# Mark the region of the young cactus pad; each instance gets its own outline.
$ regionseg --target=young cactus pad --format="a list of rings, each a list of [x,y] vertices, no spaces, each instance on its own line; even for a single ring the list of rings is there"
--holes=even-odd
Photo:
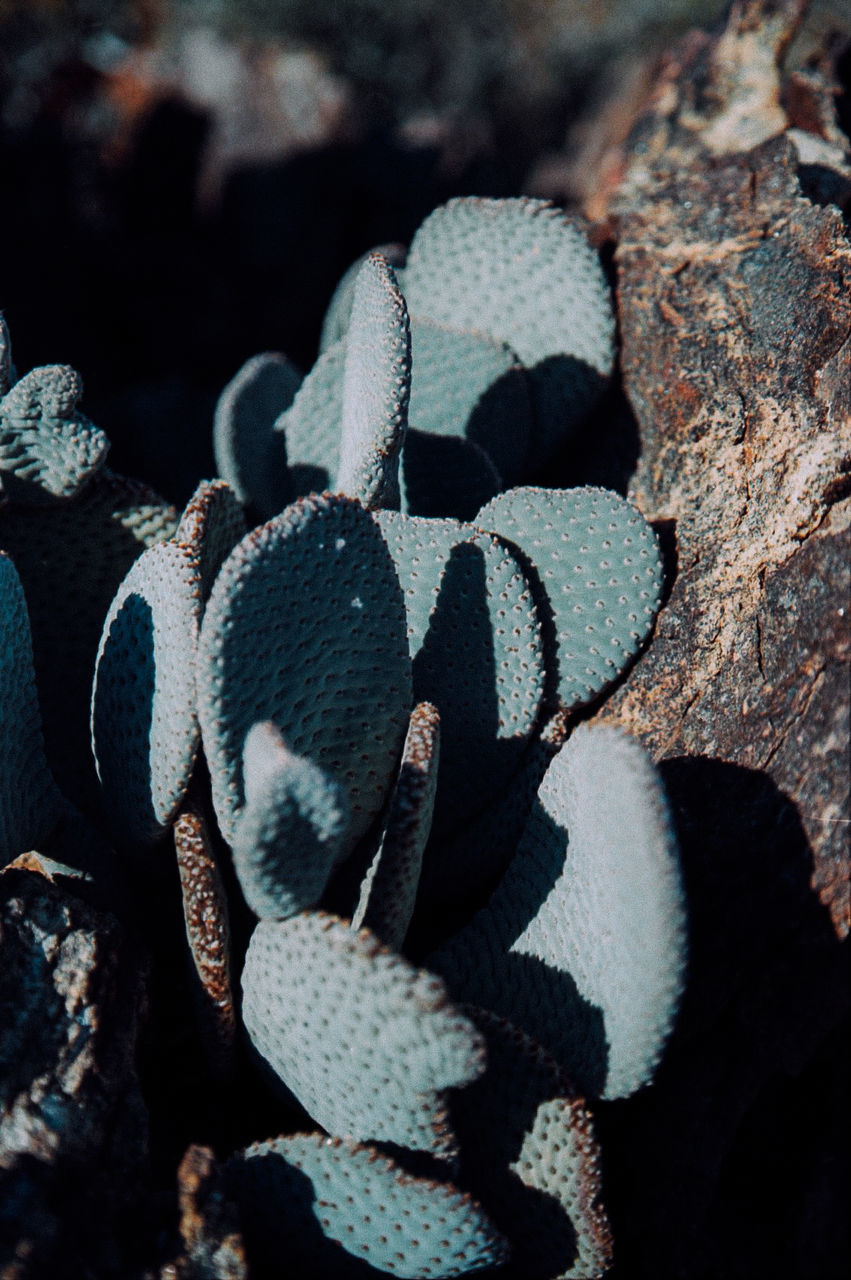
[[[195,711],[194,661],[202,606],[200,579],[196,560],[185,546],[172,541],[145,550],[126,576],[107,615],[96,662],[91,715],[92,745],[106,808],[115,829],[134,845],[156,840],[168,826],[187,790],[200,739]]]
[[[56,365],[34,369],[13,385],[0,402],[0,482],[9,495],[19,501],[42,503],[54,497],[70,498],[103,466],[110,445],[105,434],[78,411],[77,404],[82,395],[82,380],[71,367]]]
[[[498,495],[477,514],[474,523],[500,536],[519,549],[544,591],[537,594],[543,611],[551,612],[556,639],[555,664],[559,702],[567,710],[591,701],[626,669],[648,636],[660,606],[663,575],[661,557],[655,533],[637,509],[613,491],[592,487],[562,490],[522,487]]]
[[[0,773],[0,865],[4,866],[19,855],[38,846],[49,834],[61,814],[61,799],[47,765],[35,682],[29,624],[23,590],[12,559],[0,551],[0,741],[2,745],[2,769]]]
[[[676,1014],[683,986],[686,953],[684,900],[676,844],[661,781],[644,748],[617,729],[601,725],[579,727],[550,765],[516,853],[497,891],[468,927],[432,955],[428,965],[444,975],[454,996],[490,1008],[529,1032],[550,1051],[586,1096],[625,1097],[650,1081]]]
[[[411,350],[407,309],[390,265],[379,254],[369,255],[355,281],[352,311],[346,339],[339,469],[334,489],[358,498],[366,507],[399,507],[399,460],[407,424],[411,377]]]
[[[288,499],[284,436],[274,428],[279,416],[289,408],[302,382],[302,375],[285,356],[275,353],[263,353],[248,360],[223,390],[215,409],[213,437],[214,453],[219,474],[231,485],[240,502],[253,506],[265,520],[280,511]]]
[[[377,254],[386,260],[398,275],[398,271],[404,264],[407,254],[406,247],[396,241],[378,246],[360,255],[349,267],[340,279],[328,305],[322,325],[319,347],[320,354],[345,336],[349,326],[352,311],[356,281],[362,266],[372,254]]]
[[[373,1147],[315,1134],[290,1136],[255,1144],[229,1161],[227,1189],[240,1206],[250,1249],[272,1269],[335,1280],[362,1280],[377,1273],[435,1280],[467,1274],[501,1263],[506,1255],[505,1243],[476,1203],[453,1186],[406,1174],[391,1159]]]
[[[290,751],[273,722],[256,723],[246,736],[243,757],[245,803],[237,821],[233,847],[234,866],[245,900],[257,917],[283,919],[317,903],[335,862],[345,847],[349,811],[344,790],[315,763]]]
[[[199,577],[202,600],[205,604],[223,561],[247,531],[242,509],[232,488],[223,479],[200,482],[181,517],[174,540],[186,547],[196,564]]]
[[[544,658],[539,620],[526,577],[513,555],[494,537],[454,520],[429,520],[381,510],[374,514],[395,562],[404,593],[416,700],[433,702],[441,715],[441,759],[434,821],[436,833],[448,831],[481,810],[512,775],[537,724],[544,688]]]
[[[428,217],[414,236],[404,271],[403,287],[411,316],[456,328],[483,331],[511,346],[529,372],[535,423],[530,462],[537,465],[550,455],[585,412],[610,371],[614,355],[614,320],[606,281],[598,258],[581,231],[549,202],[529,198],[487,199],[463,197],[451,200]]]
[[[328,494],[305,497],[243,539],[224,563],[212,591],[202,625],[199,652],[198,708],[217,818],[226,840],[234,842],[237,816],[245,801],[242,756],[246,734],[256,721],[273,720],[293,753],[311,759],[340,785],[350,801],[349,848],[353,848],[380,811],[398,763],[412,702],[411,669],[407,646],[404,601],[390,554],[371,516],[355,500]]]
[[[388,950],[366,929],[354,932],[347,922],[323,912],[305,912],[286,921],[260,921],[251,938],[243,972],[243,1020],[254,1045],[315,1121],[329,1132],[359,1140],[375,1139],[445,1155],[455,1148],[447,1117],[444,1090],[472,1081],[483,1068],[481,1037],[448,1001],[444,983]]]

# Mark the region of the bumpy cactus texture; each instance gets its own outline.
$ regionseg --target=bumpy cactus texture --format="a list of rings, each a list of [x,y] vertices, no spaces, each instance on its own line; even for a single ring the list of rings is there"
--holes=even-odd
[[[305,912],[286,921],[261,921],[252,936],[243,973],[243,1019],[254,1044],[315,1121],[332,1134],[363,1140],[375,1139],[445,1155],[455,1148],[447,1117],[445,1091],[473,1080],[483,1068],[482,1040],[471,1024],[449,1003],[443,982],[383,947],[366,929],[354,933],[347,922],[320,912]]]
[[[493,1009],[533,1035],[552,1053],[586,1096],[626,1097],[650,1080],[672,1025],[684,982],[685,912],[675,841],[659,776],[641,747],[618,731],[604,726],[579,728],[549,766],[516,854],[494,896],[469,925],[429,958],[429,965],[444,976],[454,996]]]
[[[344,336],[320,356],[305,378],[291,405],[282,411],[275,424],[275,431],[283,434],[286,452],[289,498],[331,488],[338,472],[343,404],[343,389],[347,344]]]
[[[241,1206],[249,1240],[259,1255],[277,1267],[280,1259],[312,1276],[353,1278],[379,1273],[414,1278],[453,1277],[500,1264],[506,1254],[505,1242],[475,1202],[453,1186],[411,1176],[373,1147],[312,1133],[253,1144],[229,1163],[229,1189]]]
[[[352,847],[363,836],[384,802],[405,735],[411,701],[411,672],[405,637],[404,603],[390,556],[375,523],[357,502],[340,496],[324,495],[301,500],[242,540],[226,560],[211,593],[202,625],[198,670],[198,708],[218,821],[227,840],[234,839],[237,815],[245,800],[241,755],[246,734],[256,721],[273,720],[293,752],[313,760],[346,790],[350,800],[349,839]]]
[[[213,442],[218,473],[230,484],[239,501],[257,509],[263,518],[269,518],[283,508],[289,497],[286,472],[286,455],[283,435],[274,429],[279,415],[288,409],[302,382],[302,375],[286,357],[276,353],[263,353],[248,360],[227,385],[219,398],[214,417]]]
[[[318,902],[335,862],[345,848],[349,814],[346,792],[315,763],[290,751],[276,726],[271,721],[255,724],[246,736],[243,754],[244,804],[237,821],[233,844],[234,865],[246,903],[259,918],[284,919]]]
[[[38,503],[53,497],[67,498],[76,494],[104,463],[109,446],[108,438],[77,409],[82,393],[82,380],[71,367],[57,365],[35,369],[16,382],[0,401],[0,482],[6,492],[17,500]]]
[[[335,489],[357,498],[367,507],[399,507],[399,462],[407,424],[411,377],[411,352],[408,313],[391,267],[378,253],[369,256],[357,275],[347,336],[343,386],[340,457]]]
[[[242,509],[234,491],[224,480],[201,482],[181,516],[173,539],[185,547],[195,562],[199,578],[202,602],[206,604],[214,581],[225,558],[247,531]]]
[[[0,772],[0,865],[4,865],[25,851],[35,848],[48,836],[60,814],[61,800],[46,761],[33,666],[31,641],[24,593],[14,563],[7,554],[0,552],[0,742],[2,746],[2,768]]]
[[[372,254],[379,254],[396,271],[403,266],[407,255],[406,247],[396,242],[377,246],[359,256],[346,271],[339,281],[326,309],[319,341],[319,352],[323,352],[343,338],[349,328],[355,291],[355,283],[361,268]]]

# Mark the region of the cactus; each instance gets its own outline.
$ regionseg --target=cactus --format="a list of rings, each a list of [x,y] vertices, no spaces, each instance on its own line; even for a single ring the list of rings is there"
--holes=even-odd
[[[243,504],[254,507],[265,519],[282,509],[289,497],[284,437],[275,427],[278,418],[291,404],[302,382],[301,374],[285,357],[276,353],[263,353],[248,360],[227,385],[219,397],[214,417],[213,442],[216,463],[219,473]]]

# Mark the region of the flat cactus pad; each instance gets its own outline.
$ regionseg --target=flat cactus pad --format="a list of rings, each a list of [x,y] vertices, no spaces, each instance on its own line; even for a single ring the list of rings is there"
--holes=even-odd
[[[440,719],[436,708],[431,703],[419,703],[412,712],[398,776],[390,800],[378,849],[365,877],[352,923],[354,928],[367,927],[386,945],[398,951],[402,949],[415,904],[423,854],[431,828],[438,773],[440,738]]]
[[[396,272],[404,264],[407,254],[406,247],[397,242],[393,242],[377,246],[359,256],[344,273],[340,279],[326,310],[322,325],[319,347],[320,354],[345,336],[349,326],[354,299],[355,283],[361,268],[368,258],[374,253],[383,257]]]
[[[109,447],[108,438],[76,408],[82,393],[82,380],[71,367],[56,365],[34,369],[13,385],[0,402],[0,482],[10,497],[18,501],[34,503],[73,496],[103,466]]]
[[[214,453],[219,474],[230,484],[240,502],[252,506],[266,520],[282,509],[288,499],[284,437],[274,429],[279,416],[289,408],[302,382],[302,375],[284,355],[269,352],[257,355],[247,361],[222,391],[215,410],[213,437]]]
[[[202,604],[198,566],[187,548],[171,540],[146,550],[133,566],[118,591],[107,616],[96,661],[91,714],[92,746],[107,811],[114,827],[135,845],[158,839],[170,822],[187,790],[200,739],[195,708],[194,662]]]
[[[257,917],[283,919],[317,903],[324,889],[333,866],[345,844],[348,822],[348,806],[345,791],[315,763],[290,751],[273,722],[256,723],[246,737],[243,758],[245,803],[237,822],[233,846],[234,867],[246,902]]]
[[[39,845],[49,834],[61,814],[61,799],[47,765],[35,682],[30,632],[24,593],[14,563],[9,555],[0,551],[0,748],[2,755],[0,774],[0,866]]]
[[[205,612],[199,654],[199,713],[217,817],[225,838],[233,843],[237,815],[245,800],[242,772],[242,752],[246,733],[256,721],[272,720],[278,727],[291,751],[312,760],[345,790],[350,803],[349,847],[362,837],[382,807],[401,753],[412,701],[403,598],[390,554],[372,519],[356,501],[338,495],[314,495],[297,502],[240,541],[220,571]]]
[[[521,550],[544,592],[537,595],[543,611],[551,612],[556,643],[557,693],[563,708],[570,709],[591,701],[628,667],[651,631],[660,606],[663,576],[661,557],[655,533],[635,507],[612,491],[594,487],[560,490],[522,486],[498,495],[477,514],[474,523],[502,537]]]
[[[412,1278],[456,1277],[499,1264],[506,1255],[505,1243],[474,1200],[451,1185],[409,1175],[376,1148],[318,1134],[288,1136],[255,1144],[233,1158],[228,1167],[228,1189],[240,1207],[250,1248],[269,1266],[326,1278],[356,1280],[380,1273]]]
[[[283,434],[287,458],[288,490],[290,498],[332,488],[339,469],[343,405],[344,374],[347,348],[345,337],[322,353],[306,376],[290,407],[280,415],[275,424],[275,432]]]
[[[185,546],[196,562],[200,580],[202,600],[206,602],[221,564],[236,544],[247,532],[243,512],[234,490],[224,479],[200,482],[181,516],[174,540]]]
[[[388,950],[367,930],[353,931],[347,921],[319,912],[305,912],[286,921],[261,921],[251,938],[242,977],[244,1022],[254,1045],[316,1122],[329,1132],[359,1140],[375,1139],[441,1154],[452,1152],[455,1143],[447,1121],[445,1090],[473,1080],[483,1068],[480,1039],[470,1023],[449,1003],[443,982]]]
[[[528,1031],[551,1052],[586,1096],[624,1097],[650,1081],[676,1014],[683,986],[685,962],[685,911],[676,844],[659,775],[641,746],[618,730],[601,725],[580,727],[551,763],[516,854],[496,893],[469,926],[431,956],[428,964],[444,975],[454,996],[490,1008]]]

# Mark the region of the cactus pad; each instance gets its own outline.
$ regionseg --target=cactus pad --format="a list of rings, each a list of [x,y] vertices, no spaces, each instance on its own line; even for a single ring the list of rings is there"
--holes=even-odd
[[[484,1011],[467,1006],[464,1011],[486,1039],[488,1068],[480,1078],[453,1098],[452,1113],[460,1141],[462,1180],[511,1243],[510,1274],[526,1280],[592,1280],[603,1275],[611,1262],[612,1238],[601,1200],[600,1154],[590,1113],[554,1059],[536,1042],[508,1022]]]
[[[31,640],[24,592],[12,559],[0,551],[0,742],[2,746],[2,768],[0,772],[0,865],[5,865],[20,854],[37,847],[49,834],[60,816],[61,799],[47,765],[34,675]]]
[[[473,1080],[482,1069],[481,1040],[470,1023],[448,1002],[443,982],[382,947],[366,929],[354,933],[346,921],[320,912],[305,912],[286,921],[261,921],[251,938],[243,973],[243,1020],[255,1046],[317,1123],[330,1132],[356,1139],[377,1139],[444,1155],[454,1149],[453,1135],[447,1122],[444,1090]]]
[[[405,514],[436,518],[449,517],[469,521],[502,487],[502,482],[489,454],[473,441],[460,437],[425,433],[409,427],[405,435],[400,472],[401,508]]]
[[[290,497],[331,489],[339,468],[341,428],[343,411],[343,388],[347,345],[344,337],[321,354],[305,378],[290,407],[280,415],[275,424],[275,431],[284,434]]]
[[[580,727],[550,764],[518,850],[494,896],[469,926],[433,955],[428,963],[445,976],[454,995],[493,1009],[525,1029],[549,1049],[584,1093],[609,1098],[628,1096],[651,1079],[681,999],[685,960],[685,913],[676,844],[659,775],[641,746],[618,730],[603,725]]]
[[[71,367],[57,365],[34,369],[18,381],[0,401],[0,477],[3,487],[11,498],[21,502],[40,503],[55,497],[70,498],[103,466],[110,445],[105,434],[78,411],[77,404],[82,394],[82,380]]]
[[[352,311],[356,281],[361,268],[372,254],[377,254],[384,258],[395,271],[402,267],[408,253],[403,245],[395,242],[379,246],[359,256],[345,272],[339,281],[326,310],[322,326],[318,351],[323,352],[345,336],[349,326]]]
[[[246,737],[243,756],[245,803],[237,822],[233,846],[234,867],[246,902],[257,917],[283,919],[315,904],[322,893],[332,868],[344,844],[348,822],[346,795],[314,762],[290,752],[274,723],[262,722],[254,725]]]
[[[633,505],[609,490],[591,487],[563,490],[522,487],[497,496],[475,517],[476,524],[515,544],[535,569],[552,613],[557,641],[557,681],[559,701],[567,710],[591,701],[624,671],[650,633],[661,602],[662,564],[656,534]]]
[[[399,508],[398,466],[407,420],[411,373],[410,335],[407,310],[390,265],[379,254],[371,254],[356,277],[350,323],[346,338],[341,433],[340,460],[335,489],[357,498],[368,508],[379,506]]]
[[[143,844],[159,837],[173,817],[187,789],[198,747],[198,727],[195,711],[194,657],[202,605],[197,563],[187,549],[174,541],[152,547],[140,556],[120,586],[107,616],[97,657],[92,697],[92,747],[108,813],[114,828],[133,843]]]
[[[226,840],[233,842],[237,813],[243,804],[242,751],[246,733],[257,720],[272,720],[279,728],[290,750],[311,760],[331,776],[348,795],[351,807],[348,837],[352,848],[380,811],[399,758],[411,707],[411,671],[405,636],[405,606],[390,554],[372,519],[356,501],[340,496],[314,495],[294,503],[273,520],[250,533],[232,552],[216,580],[204,617],[199,655],[199,710],[217,817]]]
[[[496,538],[453,520],[429,520],[383,511],[374,513],[394,559],[405,594],[409,644],[413,662],[415,699],[434,703],[441,715],[441,758],[434,824],[441,836],[482,809],[513,774],[536,725],[543,697],[544,671],[540,625],[528,582],[516,560]]]
[[[549,202],[530,198],[488,199],[461,197],[433,211],[415,234],[405,267],[403,288],[411,315],[454,328],[482,330],[512,347],[528,370],[535,418],[532,460],[537,465],[551,453],[584,413],[611,368],[614,354],[614,321],[606,281],[598,258],[581,231]]]
[[[413,1278],[454,1277],[499,1264],[505,1257],[505,1244],[474,1201],[451,1185],[409,1176],[384,1154],[370,1146],[315,1134],[291,1136],[254,1144],[228,1163],[228,1189],[239,1205],[251,1251],[277,1270],[285,1259],[287,1271],[325,1278],[357,1280],[380,1273]]]
[[[403,751],[400,769],[391,798],[379,846],[362,886],[360,898],[352,923],[354,928],[367,927],[387,946],[401,952],[414,908],[424,849],[430,832],[437,784],[440,736],[440,719],[436,708],[431,703],[420,703],[413,710]]]
[[[289,408],[302,382],[302,375],[285,356],[275,353],[263,353],[248,360],[223,390],[215,410],[213,440],[216,463],[219,473],[232,487],[240,503],[253,506],[265,520],[280,511],[288,499],[285,449],[283,435],[274,429],[278,417]]]
[[[206,602],[221,564],[236,544],[246,533],[245,520],[234,490],[223,480],[201,481],[183,512],[174,539],[186,547],[196,562],[200,580],[202,599]]]
[[[174,840],[181,886],[187,941],[197,982],[195,987],[201,1031],[207,1045],[209,1059],[216,1077],[225,1078],[232,1072],[237,1023],[230,972],[230,930],[225,889],[202,813],[194,804],[187,802],[174,822]]]

